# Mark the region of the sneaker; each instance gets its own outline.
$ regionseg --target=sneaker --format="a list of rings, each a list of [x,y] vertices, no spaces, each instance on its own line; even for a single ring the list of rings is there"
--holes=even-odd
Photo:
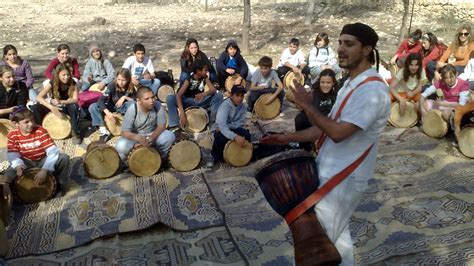
[[[101,134],[99,137],[99,141],[101,141],[105,143],[110,139],[110,134]]]
[[[206,162],[206,168],[210,168],[214,167],[215,163],[215,160],[212,158],[210,159]]]
[[[82,142],[79,135],[75,133],[73,133],[72,136],[72,142],[74,145],[78,145]]]
[[[174,133],[176,134],[181,132],[183,130],[178,126],[174,126],[176,127],[169,127],[169,130]]]

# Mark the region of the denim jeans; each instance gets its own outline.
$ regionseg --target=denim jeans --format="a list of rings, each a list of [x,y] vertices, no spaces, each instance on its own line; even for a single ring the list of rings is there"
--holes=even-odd
[[[230,140],[224,136],[220,131],[216,131],[214,134],[214,140],[211,152],[212,157],[213,157],[216,162],[224,160],[223,159],[223,153],[226,143]],[[251,142],[251,136],[250,132],[246,129],[240,127],[235,129],[231,129],[231,132],[232,131],[238,135],[244,137],[247,141]]]
[[[175,141],[175,137],[174,133],[168,130],[164,130],[159,136],[156,140],[153,146],[157,149],[160,154],[161,158],[166,158],[169,150]],[[128,139],[124,137],[120,137],[117,141],[115,147],[122,161],[126,159],[129,153],[137,142],[133,140]],[[151,135],[150,133],[146,135]]]
[[[89,106],[88,110],[91,116],[92,120],[92,126],[104,126],[104,120],[102,112],[100,111],[98,103],[94,103]],[[110,111],[113,112],[117,112],[122,114],[126,114],[125,113],[129,106],[135,103],[135,101],[127,101],[123,103],[123,105],[119,108],[106,104],[106,108]]]
[[[28,89],[29,99],[30,101],[35,102],[36,100],[36,98],[39,92],[38,91],[38,90],[32,87]]]
[[[196,101],[195,98],[191,98],[183,96],[182,98],[183,108],[185,109],[189,107],[194,106],[201,107],[206,109],[211,107],[211,112],[210,121],[211,125],[215,120],[217,111],[219,107],[223,101],[223,95],[219,92],[217,92],[213,95],[209,95],[205,97],[202,101]],[[176,95],[169,95],[166,100],[167,105],[168,109],[169,127],[175,127],[179,125],[179,119],[177,105]]]
[[[143,79],[139,80],[139,83],[144,86],[148,87],[153,91],[154,95],[156,95],[161,84],[160,80],[155,78],[156,79],[151,80],[147,79]]]

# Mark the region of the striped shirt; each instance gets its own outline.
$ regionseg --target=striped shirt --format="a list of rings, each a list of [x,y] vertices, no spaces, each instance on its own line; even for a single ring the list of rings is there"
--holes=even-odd
[[[21,157],[31,161],[36,161],[41,159],[46,156],[46,149],[55,145],[48,133],[43,127],[39,126],[35,126],[30,134],[25,136],[21,134],[19,129],[10,132],[7,136],[8,140],[7,148],[9,153],[14,152],[19,153]]]

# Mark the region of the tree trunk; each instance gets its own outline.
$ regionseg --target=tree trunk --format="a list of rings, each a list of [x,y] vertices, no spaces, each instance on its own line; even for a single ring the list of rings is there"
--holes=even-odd
[[[400,29],[398,43],[400,43],[402,42],[404,38],[404,34],[407,23],[407,21],[409,14],[409,4],[410,0],[403,0],[404,10],[404,12],[402,20],[402,24]]]
[[[250,49],[249,39],[249,35],[251,24],[251,11],[250,0],[243,0],[244,4],[243,28],[242,33],[242,51],[244,54],[248,54]]]
[[[312,21],[314,12],[315,5],[317,0],[308,0],[308,7],[306,11],[305,19],[304,24],[306,25],[310,25]]]

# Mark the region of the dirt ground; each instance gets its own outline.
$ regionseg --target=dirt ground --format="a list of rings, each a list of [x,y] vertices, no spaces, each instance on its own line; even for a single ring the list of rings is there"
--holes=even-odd
[[[176,77],[179,73],[179,58],[187,38],[194,37],[199,41],[201,49],[209,56],[218,57],[230,37],[241,41],[243,6],[229,6],[211,7],[206,13],[203,6],[196,4],[192,5],[176,4],[161,6],[154,4],[125,4],[105,5],[42,3],[3,3],[0,12],[0,19],[2,26],[0,47],[11,43],[18,48],[19,54],[30,61],[37,81],[41,81],[45,69],[49,61],[55,54],[55,49],[60,42],[70,44],[72,55],[79,58],[81,71],[88,56],[87,48],[92,41],[98,43],[105,55],[109,55],[115,67],[120,67],[127,56],[131,55],[133,45],[139,42],[144,44],[148,54],[152,57],[155,68],[161,70],[172,69]],[[307,26],[303,24],[306,3],[253,5],[252,10],[251,53],[243,55],[249,63],[255,65],[261,56],[268,55],[274,59],[274,66],[290,38],[296,37],[300,38],[302,48],[307,56],[317,32],[324,31],[329,33],[332,47],[337,49],[336,38],[344,24],[359,21],[366,23],[374,27],[380,36],[379,49],[384,59],[388,60],[397,48],[397,37],[401,22],[402,12],[395,10],[371,11],[366,8],[350,6],[327,7],[317,6],[315,12],[315,18],[312,25]],[[416,8],[412,29],[419,28],[428,31],[432,31],[446,41],[451,40],[450,29],[457,27],[459,23],[446,20],[437,20]],[[96,21],[97,16],[106,20],[104,26]]]

